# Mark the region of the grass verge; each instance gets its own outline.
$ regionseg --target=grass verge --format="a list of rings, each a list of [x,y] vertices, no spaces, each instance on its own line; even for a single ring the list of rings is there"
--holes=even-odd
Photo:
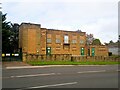
[[[79,62],[65,61],[31,61],[27,62],[27,63],[34,66],[39,65],[109,65],[120,64],[120,62],[114,62],[108,61],[104,62],[100,61],[102,62],[99,61],[95,62],[87,62],[89,61],[85,62]]]

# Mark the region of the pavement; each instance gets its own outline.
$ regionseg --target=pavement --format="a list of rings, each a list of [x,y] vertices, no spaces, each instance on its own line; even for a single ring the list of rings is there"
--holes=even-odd
[[[30,65],[24,62],[18,61],[12,61],[8,62],[2,62],[2,66],[5,67],[15,67],[26,66],[30,66]]]
[[[24,62],[21,62],[13,61],[11,62],[2,62],[2,65],[3,69],[21,69],[34,68],[41,68],[54,67],[64,67],[77,66],[108,66],[106,65],[46,65],[36,66],[32,66]]]
[[[17,88],[22,90],[26,89],[43,88],[118,88],[118,65],[96,65],[98,66],[94,65],[78,66],[73,65],[67,66],[68,65],[62,66],[55,66],[51,65],[53,66],[44,66],[44,68],[40,68],[43,67],[43,66],[35,68],[29,68],[9,69],[5,68],[3,71],[3,78],[2,76],[3,84],[3,88]],[[33,66],[25,66],[28,67],[35,67]],[[20,66],[18,67],[22,67],[24,66]]]

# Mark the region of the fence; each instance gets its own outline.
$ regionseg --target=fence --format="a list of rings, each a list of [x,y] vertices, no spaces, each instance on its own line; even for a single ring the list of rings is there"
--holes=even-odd
[[[87,61],[91,62],[95,61],[93,62],[100,61],[113,61],[118,62],[120,59],[120,57],[113,57],[107,56],[109,57],[99,56],[92,56],[94,57],[90,56],[83,56],[79,57],[81,56],[76,57],[78,56],[73,56],[72,58],[71,56],[71,61],[82,62],[87,62]]]
[[[57,54],[47,55],[43,55],[29,54],[23,54],[23,61],[29,61],[33,60],[46,61],[71,61],[71,56],[73,55],[69,54]]]
[[[4,54],[3,52],[2,57],[2,61],[22,61],[22,54],[20,53],[8,53]]]
[[[47,55],[43,55],[29,54],[23,54],[23,61],[30,61],[34,60],[45,61],[70,61],[81,62],[92,61],[90,62],[95,61],[114,61],[118,62],[120,59],[120,57],[115,57],[107,56],[109,57],[99,56],[92,56],[94,57],[90,56],[92,57],[88,56],[73,56],[70,54],[57,54]]]

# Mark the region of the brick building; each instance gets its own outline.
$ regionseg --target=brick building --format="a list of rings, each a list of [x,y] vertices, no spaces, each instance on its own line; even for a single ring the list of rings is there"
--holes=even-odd
[[[58,54],[69,54],[83,56],[107,56],[108,54],[108,50],[106,46],[102,45],[97,46],[89,45],[89,47],[86,43],[86,32],[77,31],[73,31],[57,30],[53,29],[41,28],[41,25],[39,24],[23,23],[20,25],[19,32],[19,48],[23,49],[22,50],[22,53],[31,54],[39,54],[43,55]]]

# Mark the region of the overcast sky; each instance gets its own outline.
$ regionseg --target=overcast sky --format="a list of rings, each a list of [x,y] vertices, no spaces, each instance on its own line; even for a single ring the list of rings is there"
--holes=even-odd
[[[20,24],[23,22],[30,23],[34,23],[41,24],[41,27],[44,28],[66,30],[75,31],[79,29],[80,30],[89,34],[91,33],[95,35],[93,36],[100,39],[102,43],[111,41],[112,39],[115,43],[118,39],[118,0],[65,0],[21,0],[19,1],[15,0],[3,0],[2,3],[2,9],[3,13],[7,13],[7,21],[11,21],[12,23],[16,23]]]

